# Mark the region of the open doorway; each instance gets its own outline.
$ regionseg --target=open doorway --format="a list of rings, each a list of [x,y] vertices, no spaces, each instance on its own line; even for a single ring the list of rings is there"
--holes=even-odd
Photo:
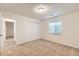
[[[5,22],[6,28],[6,40],[10,40],[8,41],[12,40],[13,42],[14,38],[14,22],[6,22],[8,21]]]
[[[15,42],[15,22],[11,21],[5,21],[5,42],[4,40],[5,47],[7,45],[8,46],[13,44],[13,45],[17,44]]]

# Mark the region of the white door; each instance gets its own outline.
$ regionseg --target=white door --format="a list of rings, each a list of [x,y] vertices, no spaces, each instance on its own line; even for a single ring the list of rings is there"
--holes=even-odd
[[[2,22],[0,18],[0,51],[2,47],[2,46],[3,34],[3,20]]]
[[[2,30],[3,26],[3,23],[0,18],[0,50],[1,48],[1,42],[3,35],[2,31],[3,29]]]

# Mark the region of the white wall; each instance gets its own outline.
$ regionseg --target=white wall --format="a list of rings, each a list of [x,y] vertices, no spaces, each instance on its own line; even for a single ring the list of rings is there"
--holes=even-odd
[[[43,30],[42,28],[43,32],[43,39],[49,40],[50,41],[57,42],[61,44],[67,45],[72,47],[79,48],[79,11],[74,11],[74,12],[62,15],[63,16],[59,16],[57,17],[51,18],[43,22],[43,28],[42,26]],[[57,35],[49,34],[48,31],[48,22],[52,22],[53,20],[57,20],[56,19],[60,20],[62,23],[62,34],[61,35]]]
[[[40,27],[41,25],[40,24],[41,22],[32,18],[30,18],[18,15],[14,14],[6,13],[2,13],[3,15],[1,16],[8,18],[17,20],[16,21],[16,44],[20,44],[26,42],[39,39],[41,38],[41,34]]]

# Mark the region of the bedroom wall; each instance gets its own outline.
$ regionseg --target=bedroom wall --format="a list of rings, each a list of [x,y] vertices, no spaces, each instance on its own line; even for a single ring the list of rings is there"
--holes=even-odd
[[[43,34],[43,39],[49,40],[50,41],[55,42],[66,45],[77,48],[79,48],[79,11],[75,11],[71,13],[63,14],[62,16],[54,17],[51,18],[45,21],[43,21],[43,28],[42,26],[43,30],[42,28],[43,32],[42,30]],[[60,20],[62,23],[62,31],[61,35],[57,35],[51,34],[48,32],[48,23],[53,21],[54,20]]]

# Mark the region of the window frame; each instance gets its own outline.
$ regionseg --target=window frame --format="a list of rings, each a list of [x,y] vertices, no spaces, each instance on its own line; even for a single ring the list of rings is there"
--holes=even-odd
[[[48,25],[48,31],[50,34],[61,35],[62,31],[62,22],[60,21],[55,21],[53,22],[49,22]],[[56,30],[58,29],[56,29],[57,25],[56,22],[60,22],[60,32],[56,33],[58,32]],[[50,24],[53,24],[51,23],[55,24],[54,29],[54,31],[49,31],[51,30],[50,26],[51,28]]]

